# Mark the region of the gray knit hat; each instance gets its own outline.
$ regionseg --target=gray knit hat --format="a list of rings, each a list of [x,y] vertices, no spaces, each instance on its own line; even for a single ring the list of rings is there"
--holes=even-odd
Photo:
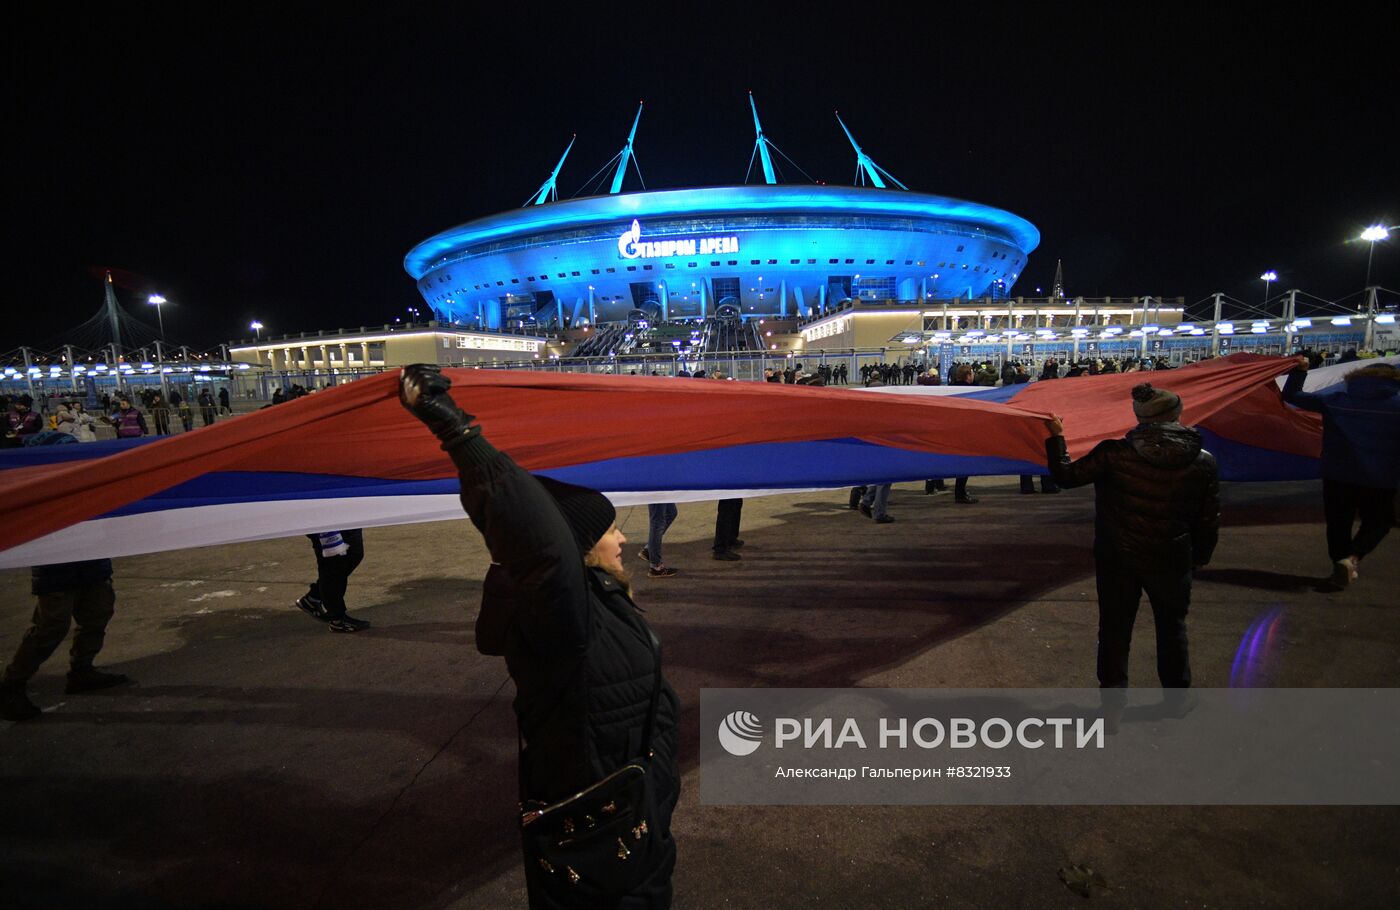
[[[615,507],[605,496],[594,490],[560,481],[541,475],[534,476],[556,501],[577,542],[580,552],[586,554],[599,541],[612,525],[617,517]]]
[[[1132,388],[1133,410],[1135,415],[1140,423],[1169,422],[1177,420],[1182,413],[1182,403],[1179,396],[1167,390],[1154,389],[1151,384],[1143,383]]]

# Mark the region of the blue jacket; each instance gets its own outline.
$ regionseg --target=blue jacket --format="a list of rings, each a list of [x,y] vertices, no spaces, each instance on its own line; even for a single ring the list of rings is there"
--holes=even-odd
[[[1297,407],[1322,414],[1324,425],[1322,460],[1323,478],[1361,486],[1391,490],[1400,485],[1400,382],[1380,377],[1360,376],[1349,380],[1341,391],[1318,394],[1302,391],[1307,371],[1295,370],[1289,374],[1283,393],[1284,400]]]

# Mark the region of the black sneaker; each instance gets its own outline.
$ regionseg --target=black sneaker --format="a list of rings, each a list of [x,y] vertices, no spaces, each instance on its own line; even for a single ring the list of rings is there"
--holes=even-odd
[[[351,633],[361,631],[371,627],[371,622],[350,617],[349,614],[329,619],[327,623],[330,631],[340,633]]]
[[[740,561],[741,555],[731,550],[716,550],[713,555],[713,559],[723,561]]]
[[[859,513],[863,516],[869,518],[873,518],[873,514],[870,507],[866,507],[863,503],[859,505]]]
[[[41,715],[41,710],[28,700],[25,685],[21,683],[7,683],[0,686],[0,718],[8,721],[19,722],[35,719]]]
[[[874,521],[881,524],[888,523],[893,523],[895,520],[893,516],[887,514],[875,518]]]
[[[108,673],[90,667],[69,672],[64,694],[78,694],[120,686],[130,682],[130,678],[124,674]]]
[[[678,570],[660,563],[660,565],[651,566],[647,576],[654,578],[663,578],[672,577],[680,573]]]
[[[957,497],[955,502],[959,504],[975,504],[979,501],[977,498],[970,496]]]
[[[645,561],[650,562],[649,553],[647,546],[643,546],[640,550],[638,554],[639,558]]]
[[[736,550],[744,546],[744,540],[740,539],[735,539],[732,543],[730,548]]]
[[[322,622],[327,622],[330,618],[323,604],[320,600],[314,599],[308,594],[295,601],[295,605],[312,618]]]

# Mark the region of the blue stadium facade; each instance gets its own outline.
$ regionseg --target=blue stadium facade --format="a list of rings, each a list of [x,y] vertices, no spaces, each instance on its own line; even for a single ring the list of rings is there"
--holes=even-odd
[[[1026,220],[996,207],[885,187],[885,178],[897,183],[856,146],[858,173],[869,173],[873,187],[776,184],[755,109],[756,145],[768,182],[763,184],[620,193],[632,142],[622,150],[612,193],[549,203],[558,166],[533,205],[463,224],[425,239],[406,255],[405,267],[438,320],[489,329],[566,327],[619,323],[638,318],[673,320],[707,317],[807,317],[852,298],[908,301],[1007,296],[1039,241],[1039,231]]]

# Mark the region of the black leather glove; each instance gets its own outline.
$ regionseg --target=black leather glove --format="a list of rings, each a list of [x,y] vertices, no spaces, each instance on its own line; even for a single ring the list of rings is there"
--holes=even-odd
[[[401,403],[445,443],[468,438],[479,433],[479,428],[472,425],[474,416],[463,411],[453,400],[448,392],[452,382],[442,375],[439,367],[429,364],[415,364],[401,369],[399,392]]]

